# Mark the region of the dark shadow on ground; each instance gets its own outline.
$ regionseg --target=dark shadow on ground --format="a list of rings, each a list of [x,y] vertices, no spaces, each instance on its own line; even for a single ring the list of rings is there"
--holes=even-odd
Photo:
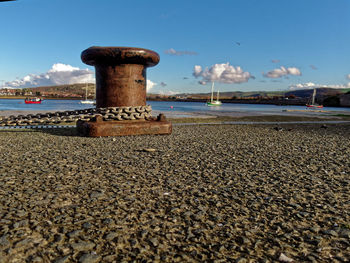
[[[72,126],[73,127],[57,128],[20,128],[2,129],[0,130],[0,134],[3,133],[45,133],[58,136],[67,136],[80,137],[76,129],[76,127]]]
[[[78,133],[76,127],[72,126],[74,127],[64,128],[51,128],[35,129],[33,130],[38,130],[38,132],[46,133],[51,135],[60,136],[68,136],[77,137],[81,137]]]

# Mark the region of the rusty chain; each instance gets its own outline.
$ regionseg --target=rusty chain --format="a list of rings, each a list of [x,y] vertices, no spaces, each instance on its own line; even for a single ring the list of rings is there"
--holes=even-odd
[[[95,108],[78,110],[43,113],[23,115],[4,117],[0,117],[0,126],[23,126],[48,125],[64,123],[71,123],[75,122],[79,120],[85,121],[89,121],[101,115],[104,121],[114,120],[118,121],[129,120],[149,119],[152,117],[151,114],[152,109],[150,105],[145,106],[123,107]]]

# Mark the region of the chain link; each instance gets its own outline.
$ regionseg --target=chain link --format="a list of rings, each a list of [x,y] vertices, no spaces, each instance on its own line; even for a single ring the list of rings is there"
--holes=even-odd
[[[151,113],[152,109],[150,105],[145,106],[123,107],[118,107],[96,108],[78,110],[68,111],[62,111],[47,113],[41,114],[43,113],[23,115],[4,117],[0,117],[0,126],[21,126],[44,125],[48,125],[64,123],[71,123],[75,122],[79,120],[85,121],[89,121],[93,119],[97,116],[102,116],[103,120],[106,121],[114,120],[118,121],[129,120],[149,119],[152,117]]]

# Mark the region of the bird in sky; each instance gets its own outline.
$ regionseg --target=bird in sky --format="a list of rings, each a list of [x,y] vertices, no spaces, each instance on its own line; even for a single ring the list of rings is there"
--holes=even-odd
[[[239,42],[234,42],[239,46],[242,44]]]

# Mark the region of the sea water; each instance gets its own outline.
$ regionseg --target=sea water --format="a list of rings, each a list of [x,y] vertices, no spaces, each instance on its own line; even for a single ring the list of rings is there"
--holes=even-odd
[[[80,104],[80,100],[44,100],[39,104],[25,104],[24,99],[0,99],[0,111],[8,110],[13,111],[41,111],[45,112],[54,111],[63,111],[79,109],[83,109],[95,107],[92,105]]]
[[[189,102],[167,101],[149,101],[146,103],[151,105],[153,110],[166,113],[172,111],[189,113],[194,112],[202,113],[206,112],[219,113],[242,112],[281,112],[284,110],[306,110],[306,106],[281,106],[261,104],[245,104],[223,103],[221,106],[209,107],[204,102]],[[23,99],[0,99],[0,111],[8,110],[19,111],[40,111],[44,112],[57,111],[65,111],[70,110],[92,108],[96,106],[92,105],[80,104],[80,100],[45,100],[40,104],[25,104]],[[350,108],[342,107],[325,107],[321,110],[329,111],[350,112]],[[308,110],[312,112],[312,109]]]
[[[263,104],[244,104],[228,103],[224,103],[220,106],[215,106],[207,107],[206,103],[200,102],[196,102],[158,101],[150,101],[149,103],[152,107],[153,110],[164,112],[176,111],[183,112],[206,112],[219,113],[242,112],[269,112],[274,113],[281,112],[285,110],[306,110],[313,111],[313,109],[309,109],[305,106],[282,106]],[[325,107],[323,108],[314,110],[337,111],[341,112],[345,111],[350,113],[350,107]]]

